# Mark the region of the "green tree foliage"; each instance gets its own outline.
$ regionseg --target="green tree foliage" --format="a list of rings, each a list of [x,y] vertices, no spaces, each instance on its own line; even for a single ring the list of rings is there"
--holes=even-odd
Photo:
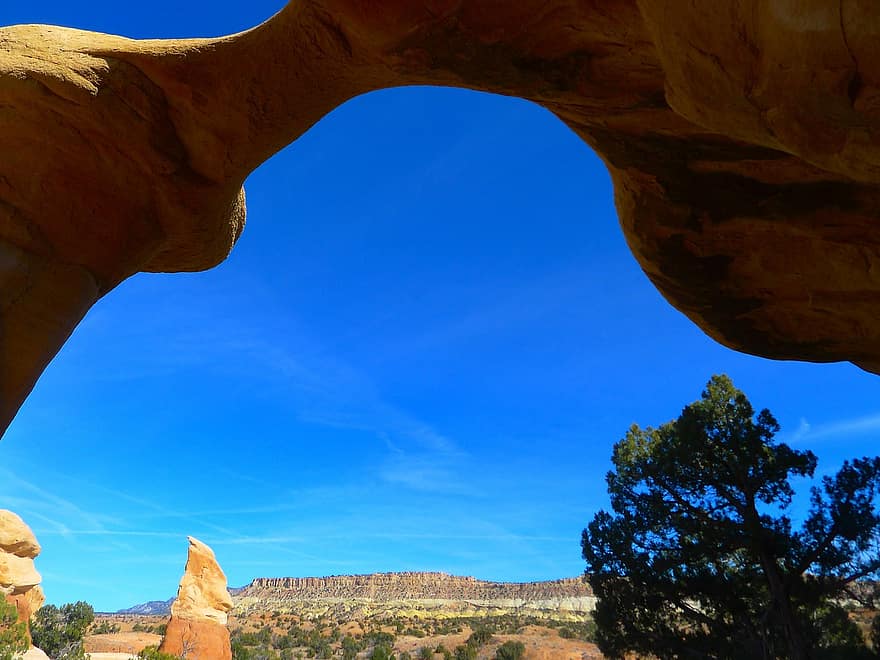
[[[613,514],[601,510],[583,531],[582,546],[589,581],[599,600],[595,616],[599,649],[616,659],[629,652],[672,658],[856,658],[867,653],[860,633],[835,601],[856,579],[876,578],[880,564],[880,522],[873,505],[880,486],[880,457],[847,461],[835,476],[824,477],[812,490],[805,522],[795,530],[788,512],[795,493],[790,481],[794,477],[812,477],[817,463],[815,455],[773,440],[780,426],[767,409],[755,414],[747,398],[725,375],[711,378],[700,400],[686,407],[678,418],[655,429],[633,426],[612,452],[613,469],[606,476]]]
[[[505,641],[496,651],[496,660],[521,660],[525,652],[525,647],[522,642],[514,641]]]
[[[28,644],[25,622],[18,622],[17,608],[0,596],[0,660],[11,660],[17,655],[27,650]]]
[[[478,648],[492,640],[492,632],[486,627],[480,627],[473,631],[473,632],[469,637],[466,643],[471,646]]]
[[[121,629],[119,625],[106,620],[102,620],[92,626],[89,632],[91,634],[111,634],[118,633]]]
[[[160,651],[155,647],[150,646],[143,649],[138,653],[137,658],[143,660],[180,660],[180,657]]]
[[[54,660],[80,660],[86,658],[82,641],[87,630],[95,619],[93,607],[86,602],[81,601],[71,604],[66,604],[59,608],[53,605],[47,605],[38,610],[31,624],[31,632],[34,644],[41,649]]]
[[[872,647],[876,653],[880,654],[880,613],[874,615],[873,620],[872,618],[869,634]]]
[[[364,647],[360,642],[350,635],[346,635],[342,638],[341,645],[343,660],[354,660],[357,656],[358,652]]]
[[[373,649],[370,656],[370,660],[393,660],[393,652],[391,647],[386,644],[382,643],[376,645]]]
[[[454,651],[454,660],[476,660],[477,656],[477,648],[470,644],[464,644],[456,647]]]

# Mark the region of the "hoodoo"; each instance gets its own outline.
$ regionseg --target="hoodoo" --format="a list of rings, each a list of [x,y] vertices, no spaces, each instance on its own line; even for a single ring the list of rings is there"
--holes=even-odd
[[[227,580],[211,548],[194,538],[189,536],[189,550],[184,575],[180,583],[177,597],[171,608],[171,615],[160,650],[173,655],[198,660],[231,660],[232,656],[229,631],[226,626],[229,612],[233,606],[232,599],[227,588]]]
[[[17,514],[7,510],[0,510],[0,592],[8,602],[14,604],[18,611],[19,621],[29,622],[33,614],[43,605],[45,598],[40,586],[41,578],[34,565],[34,559],[39,555],[41,548],[32,531]]]

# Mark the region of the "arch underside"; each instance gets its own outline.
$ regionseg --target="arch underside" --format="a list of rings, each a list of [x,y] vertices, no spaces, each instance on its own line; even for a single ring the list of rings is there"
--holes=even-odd
[[[684,3],[673,0],[431,0],[305,0],[295,2],[254,30],[220,39],[134,41],[107,35],[43,26],[0,27],[0,431],[6,428],[37,379],[92,304],[121,281],[140,271],[194,271],[213,267],[227,256],[245,225],[243,182],[248,173],[340,104],[369,90],[416,84],[455,86],[526,98],[551,110],[600,155],[611,172],[620,223],[634,256],[665,298],[719,342],[740,351],[777,359],[851,362],[880,373],[880,165],[877,135],[880,107],[880,20],[871,1],[771,3],[754,0]]]

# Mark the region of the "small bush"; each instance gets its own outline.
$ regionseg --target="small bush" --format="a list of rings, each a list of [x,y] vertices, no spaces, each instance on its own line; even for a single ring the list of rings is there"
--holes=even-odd
[[[460,645],[455,648],[454,656],[455,660],[476,660],[477,656],[477,649],[475,646],[468,644]]]
[[[161,652],[155,647],[146,647],[138,653],[137,658],[144,660],[180,660],[178,656],[162,652]]]
[[[525,652],[525,647],[522,642],[514,641],[505,641],[496,651],[496,660],[520,660]]]
[[[23,622],[18,622],[18,615],[17,608],[0,597],[0,660],[12,660],[20,653],[26,651],[28,647],[25,625]]]

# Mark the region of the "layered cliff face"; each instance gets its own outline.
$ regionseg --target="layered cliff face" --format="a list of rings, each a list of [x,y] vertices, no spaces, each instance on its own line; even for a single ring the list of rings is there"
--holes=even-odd
[[[730,347],[769,358],[851,362],[880,373],[880,187],[880,16],[873,2],[725,0],[704,4],[665,0],[521,0],[513,3],[494,0],[311,0],[293,3],[256,29],[229,38],[170,41],[137,41],[61,28],[19,26],[0,29],[0,338],[0,428],[6,427],[45,366],[96,299],[137,271],[187,271],[209,268],[225,258],[243,229],[245,212],[241,183],[252,169],[342,102],[372,89],[413,84],[451,85],[523,97],[549,108],[600,154],[611,172],[621,224],[634,255],[663,295],[710,335]]]
[[[0,510],[0,595],[4,596],[8,602],[16,606],[20,621],[29,622],[33,614],[43,605],[45,598],[40,587],[41,577],[34,566],[34,559],[39,555],[41,548],[32,531],[19,516],[8,510]]]
[[[429,607],[443,607],[454,610],[458,605],[472,608],[495,608],[545,610],[591,611],[596,603],[590,587],[581,577],[542,582],[516,583],[491,582],[439,573],[404,572],[375,574],[304,578],[258,578],[235,595],[236,611],[247,611],[255,607],[283,610],[297,604],[399,605],[408,608]]]
[[[171,607],[171,617],[166,628],[166,633],[159,650],[166,653],[195,660],[231,660],[232,656],[229,632],[226,626],[229,612],[232,608],[232,600],[227,588],[226,577],[216,560],[214,553],[209,547],[196,539],[189,537],[188,558],[177,596]]]

